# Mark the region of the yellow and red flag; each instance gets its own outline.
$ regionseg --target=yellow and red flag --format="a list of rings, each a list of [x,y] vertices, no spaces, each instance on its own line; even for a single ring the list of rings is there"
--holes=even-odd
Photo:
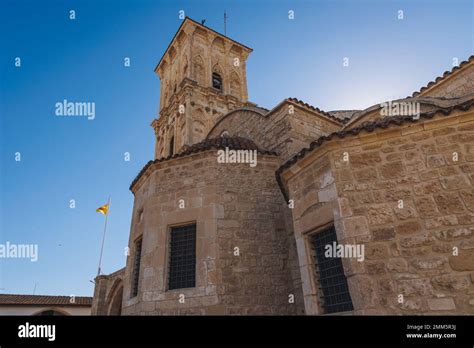
[[[96,212],[103,213],[101,214],[107,215],[109,208],[109,204],[106,204],[102,206],[97,209],[96,208]]]

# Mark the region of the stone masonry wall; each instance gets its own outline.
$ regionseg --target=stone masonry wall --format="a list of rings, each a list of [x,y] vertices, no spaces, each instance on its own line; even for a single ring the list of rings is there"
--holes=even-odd
[[[470,62],[468,67],[463,68],[463,69],[445,81],[440,83],[439,85],[423,93],[423,96],[439,97],[450,98],[460,97],[472,93],[474,90],[474,62]]]
[[[296,107],[294,109],[294,114],[290,114],[289,120],[291,127],[291,141],[288,152],[288,158],[309,145],[312,141],[320,137],[340,130],[342,125],[316,116],[302,108]]]
[[[210,138],[218,136],[225,130],[232,136],[240,136],[250,139],[263,148],[278,152],[281,161],[285,161],[304,147],[306,147],[315,139],[340,129],[341,125],[326,120],[313,114],[304,109],[287,102],[280,107],[263,116],[257,112],[249,110],[242,110],[236,111],[224,119],[211,130],[207,137]],[[290,104],[293,108],[293,114],[289,113],[289,108]]]
[[[216,151],[207,151],[197,154],[158,163],[149,168],[134,187],[135,201],[129,245],[131,252],[127,261],[124,290],[123,314],[179,315],[192,314],[292,314],[301,313],[303,309],[299,274],[297,270],[293,233],[284,226],[291,226],[282,214],[284,201],[273,174],[280,163],[275,156],[258,156],[257,166],[253,169],[247,164],[218,164]],[[197,226],[196,257],[196,288],[167,290],[168,257],[168,238],[170,226],[184,224],[194,222]],[[136,297],[131,297],[131,287],[135,241],[142,236],[142,252],[138,292]],[[234,247],[240,247],[240,256],[234,256]],[[289,294],[294,294],[295,303],[289,303]],[[180,295],[184,295],[184,304],[179,301]],[[184,203],[184,209],[179,206],[181,199]]]
[[[304,314],[303,300],[297,262],[295,241],[291,223],[291,216],[276,182],[274,174],[279,165],[277,158],[260,156],[256,167],[252,168],[245,164],[227,164],[219,166],[218,171],[219,182],[217,186],[218,195],[223,198],[224,214],[218,221],[217,243],[219,247],[219,255],[216,265],[220,279],[218,287],[219,300],[226,308],[226,314],[270,314],[274,315],[291,314]],[[290,302],[290,295],[293,295],[294,303]],[[237,247],[239,256],[234,255]]]
[[[342,260],[354,307],[354,313],[363,314],[474,314],[474,115],[472,111],[438,118],[408,126],[396,127],[327,142],[295,165],[290,172],[285,173],[290,196],[295,202],[293,217],[307,314],[321,314],[317,286],[314,279],[314,263],[310,255],[308,240],[311,233],[331,224],[335,225],[339,244],[365,244],[365,261],[346,258]]]
[[[125,271],[125,267],[108,275],[100,275],[95,278],[95,285],[92,306],[91,311],[91,315],[108,315],[110,307],[110,302],[114,293],[113,293],[118,287],[122,285],[122,281]]]
[[[135,199],[129,245],[131,252],[127,262],[124,289],[124,305],[122,310],[124,314],[217,314],[213,312],[218,302],[215,284],[206,270],[215,266],[217,245],[215,244],[216,218],[224,213],[216,195],[216,157],[205,153],[195,155],[159,163],[142,177],[135,190]],[[195,222],[197,227],[196,252],[196,287],[184,289],[167,290],[168,250],[170,225],[184,224]],[[134,244],[138,237],[142,237],[142,250],[138,292],[136,297],[131,297],[131,288],[134,254],[135,256]],[[182,293],[186,303],[179,303],[179,297]],[[184,208],[180,208],[180,199],[184,204]]]

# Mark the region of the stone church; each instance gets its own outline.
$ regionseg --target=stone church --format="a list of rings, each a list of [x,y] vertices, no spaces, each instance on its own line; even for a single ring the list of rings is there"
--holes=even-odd
[[[252,49],[186,17],[155,69],[161,81],[159,117],[152,122],[156,139],[155,158],[145,165],[131,185],[134,203],[129,242],[130,254],[123,269],[96,278],[92,309],[94,315],[214,315],[433,314],[474,314],[474,55],[408,97],[360,110],[323,111],[295,98],[285,99],[269,111],[248,100],[246,72],[246,61]],[[222,149],[256,153],[256,165],[217,161],[217,155]]]

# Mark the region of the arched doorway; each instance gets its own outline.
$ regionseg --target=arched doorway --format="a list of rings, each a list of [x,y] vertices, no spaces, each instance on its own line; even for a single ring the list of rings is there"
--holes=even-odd
[[[42,310],[32,315],[37,316],[63,316],[68,315],[67,313],[59,311],[55,309],[44,309],[46,310]]]
[[[108,315],[117,316],[121,315],[122,306],[123,292],[123,287],[122,283],[119,283],[115,288],[111,294],[108,307]]]

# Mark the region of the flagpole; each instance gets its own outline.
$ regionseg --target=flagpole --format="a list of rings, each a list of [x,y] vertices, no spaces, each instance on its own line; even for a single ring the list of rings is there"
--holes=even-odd
[[[105,221],[103,235],[101,248],[99,262],[98,269],[98,273],[97,275],[99,276],[101,272],[101,263],[102,259],[103,251],[107,226],[107,222],[110,209],[110,207],[111,197],[109,196],[107,205],[108,207],[107,211],[105,215]]]

